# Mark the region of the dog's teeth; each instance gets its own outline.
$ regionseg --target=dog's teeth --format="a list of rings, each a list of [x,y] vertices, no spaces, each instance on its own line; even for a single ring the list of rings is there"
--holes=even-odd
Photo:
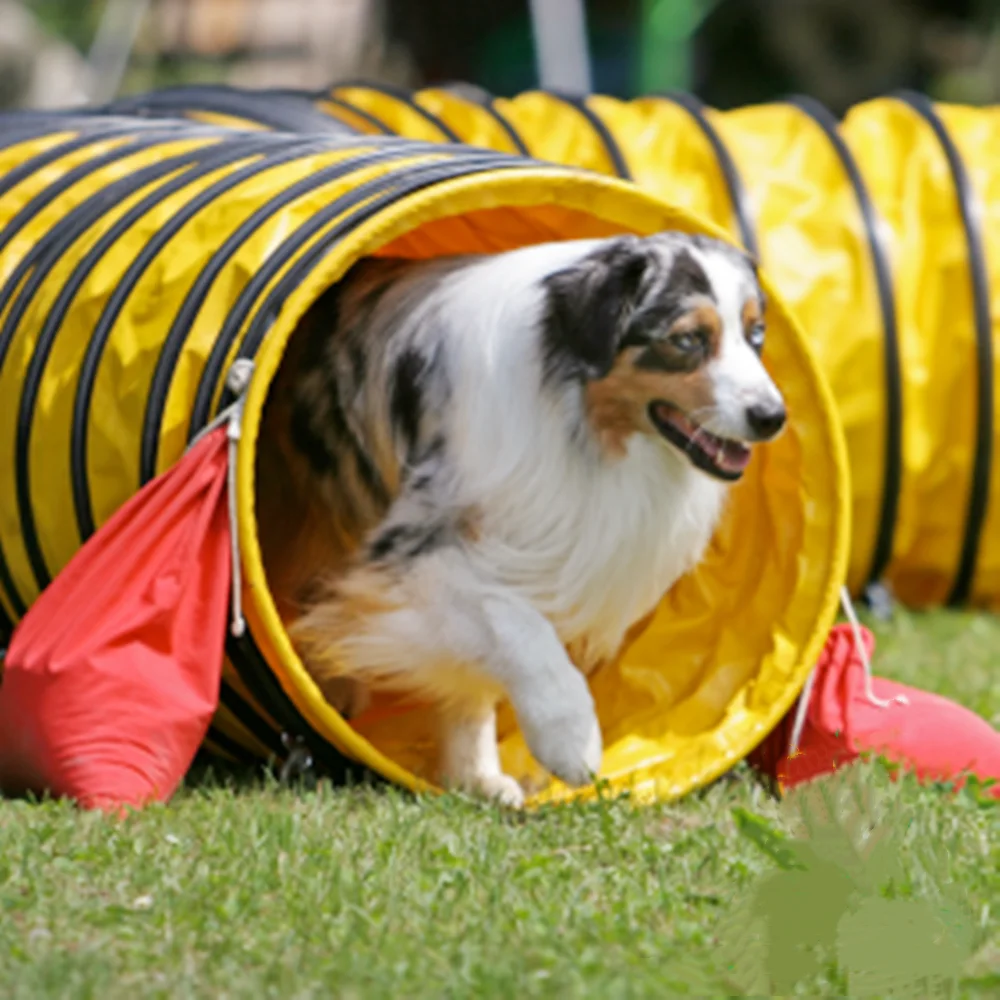
[[[744,445],[735,441],[723,441],[720,452],[714,459],[722,466],[735,470],[742,470],[748,463],[751,451]]]

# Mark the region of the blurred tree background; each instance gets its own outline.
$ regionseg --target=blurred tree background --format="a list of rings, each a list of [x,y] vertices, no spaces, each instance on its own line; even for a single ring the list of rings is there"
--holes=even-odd
[[[0,106],[61,106],[182,82],[222,81],[253,86],[319,87],[333,80],[355,77],[407,85],[466,80],[506,96],[540,83],[530,0],[0,0]],[[1000,102],[1000,0],[585,0],[591,86],[595,91],[626,97],[667,89],[685,89],[720,109],[765,101],[795,92],[811,94],[840,114],[853,103],[902,87],[913,87],[940,99],[977,104]],[[566,0],[534,0],[561,6]]]

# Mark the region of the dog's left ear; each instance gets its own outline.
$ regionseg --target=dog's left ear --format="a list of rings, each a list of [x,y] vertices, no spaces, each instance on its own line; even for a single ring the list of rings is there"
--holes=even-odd
[[[654,263],[653,255],[638,237],[626,236],[608,242],[572,265],[549,276],[546,280],[547,305],[544,334],[547,372],[581,376],[593,379],[602,377],[610,371],[633,310],[639,301],[643,280]]]

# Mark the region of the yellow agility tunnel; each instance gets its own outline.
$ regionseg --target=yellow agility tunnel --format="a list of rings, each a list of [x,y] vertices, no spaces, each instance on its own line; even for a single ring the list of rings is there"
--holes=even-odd
[[[852,541],[848,582],[855,595],[884,580],[904,603],[914,606],[965,603],[1000,610],[1000,403],[994,389],[1000,355],[995,347],[1000,323],[1000,112],[934,103],[912,92],[863,103],[838,122],[818,103],[803,98],[719,112],[682,93],[622,101],[602,96],[575,98],[537,91],[502,100],[466,85],[406,92],[359,82],[335,86],[322,94],[244,92],[222,88],[179,89],[133,99],[133,104],[160,114],[211,115],[223,107],[240,127],[298,127],[290,118],[277,122],[286,105],[332,117],[346,127],[369,133],[397,133],[432,142],[464,143],[581,167],[627,180],[717,225],[757,255],[801,325],[833,391],[847,440],[852,481]]]
[[[0,608],[14,623],[86,540],[144,483],[177,461],[192,438],[228,403],[224,379],[234,359],[253,360],[238,454],[236,503],[247,633],[229,641],[219,708],[207,740],[211,749],[233,758],[285,757],[301,740],[321,769],[337,777],[366,770],[414,789],[432,788],[434,749],[413,706],[376,707],[349,724],[327,704],[295,655],[269,590],[255,522],[256,443],[264,404],[286,348],[306,310],[359,258],[377,253],[422,258],[458,252],[493,252],[541,241],[676,229],[714,233],[713,227],[615,178],[464,146],[332,133],[303,135],[149,117],[60,114],[5,115],[0,141]],[[757,452],[702,566],[675,586],[649,620],[638,626],[618,661],[596,674],[592,682],[607,747],[602,775],[615,787],[645,798],[678,796],[722,774],[764,738],[793,703],[819,654],[834,617],[848,553],[849,501],[845,445],[828,387],[780,297],[766,279],[770,336],[765,360],[785,394],[791,415],[788,433]],[[508,771],[532,784],[538,778],[510,716],[503,716],[501,750]],[[538,782],[534,803],[585,794]]]
[[[429,123],[469,143],[523,153],[624,178],[720,226],[757,255],[804,330],[832,388],[847,439],[852,480],[852,547],[848,583],[855,594],[884,579],[902,602],[914,606],[967,603],[1000,611],[1000,409],[994,388],[1000,358],[1000,190],[1000,111],[932,103],[920,94],[905,93],[857,105],[839,123],[817,102],[804,98],[719,112],[682,93],[623,102],[603,95],[579,99],[537,91],[497,100],[471,87],[427,89],[408,94],[381,87],[348,84],[314,98],[314,106],[355,127],[358,112],[394,131],[429,137]]]

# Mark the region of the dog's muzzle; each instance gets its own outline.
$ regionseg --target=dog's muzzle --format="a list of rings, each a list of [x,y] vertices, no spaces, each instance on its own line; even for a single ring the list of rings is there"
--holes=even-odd
[[[679,409],[664,401],[655,401],[649,405],[649,414],[651,421],[663,438],[683,452],[695,467],[717,478],[727,481],[739,480],[750,462],[751,450],[747,444],[715,435],[690,419]]]

